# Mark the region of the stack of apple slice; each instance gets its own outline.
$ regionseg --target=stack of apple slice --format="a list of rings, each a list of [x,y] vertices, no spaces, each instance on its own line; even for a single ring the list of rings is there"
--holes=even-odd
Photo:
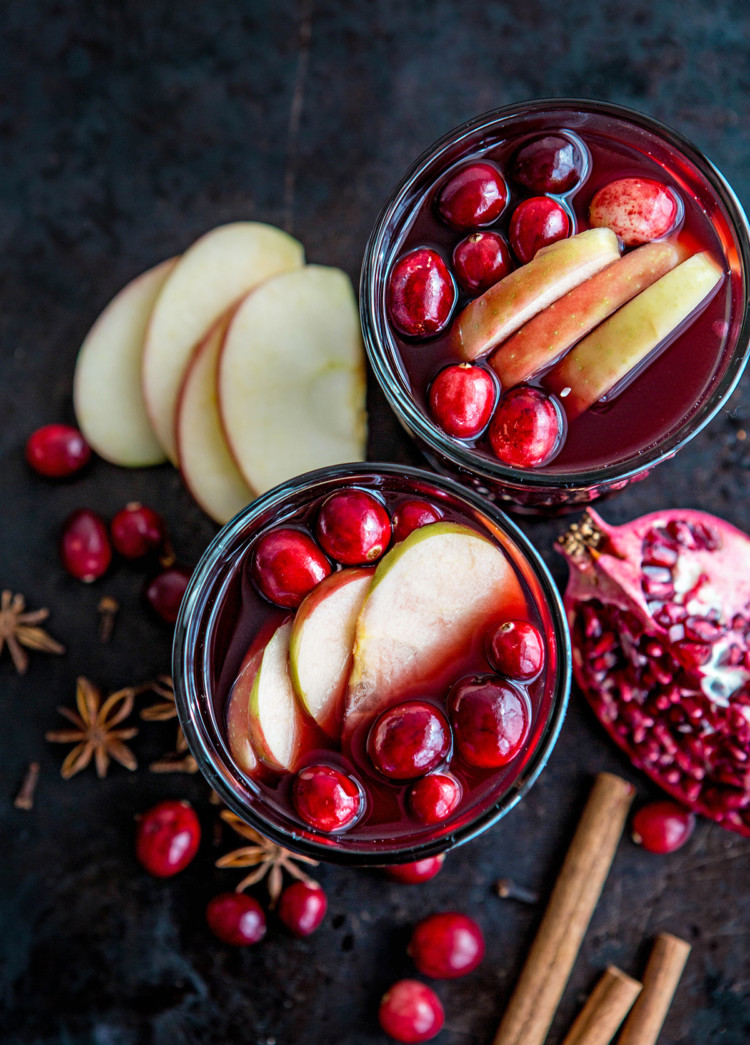
[[[74,378],[74,405],[80,429],[97,453],[114,464],[132,467],[156,464],[168,459],[179,466],[188,488],[205,511],[220,524],[227,521],[254,496],[300,472],[324,465],[364,459],[366,438],[364,361],[356,304],[349,278],[337,269],[305,265],[302,245],[278,228],[255,222],[238,222],[218,227],[197,240],[181,257],[164,262],[131,282],[110,302],[86,338],[79,353]]]

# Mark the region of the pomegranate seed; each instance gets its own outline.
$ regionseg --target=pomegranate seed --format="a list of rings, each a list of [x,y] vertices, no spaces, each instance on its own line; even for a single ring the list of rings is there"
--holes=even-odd
[[[173,566],[165,569],[156,574],[146,585],[144,589],[144,598],[152,610],[164,621],[171,624],[177,620],[181,603],[191,576],[191,571],[179,566]]]
[[[391,523],[388,513],[382,503],[375,496],[360,490],[348,490],[331,495],[323,504],[317,519],[316,534],[320,545],[329,556],[345,565],[365,565],[373,562],[382,556],[391,539]]]
[[[167,800],[158,804],[139,817],[136,835],[136,855],[139,861],[148,872],[157,877],[170,877],[186,868],[196,855],[200,843],[201,833],[199,820],[191,805],[187,801]]]
[[[485,946],[482,931],[475,921],[466,915],[455,912],[444,912],[431,915],[419,922],[414,931],[407,951],[419,971],[424,975],[439,979],[457,978],[475,970],[484,956]]]
[[[435,856],[404,864],[391,865],[385,869],[386,875],[393,880],[407,884],[420,884],[433,878],[439,873],[443,865],[445,858],[444,854]]]
[[[544,646],[541,634],[531,622],[523,620],[511,620],[503,623],[490,634],[488,644],[488,656],[491,664],[498,672],[512,679],[528,681],[536,677],[542,669],[544,658]],[[606,641],[612,641],[613,637],[607,636]]]
[[[445,222],[457,229],[469,229],[491,224],[499,218],[507,203],[508,193],[500,168],[489,162],[477,162],[465,166],[451,176],[440,191],[437,203],[438,212]]]
[[[533,140],[522,146],[515,155],[512,162],[511,169],[513,179],[526,190],[539,194],[544,193],[563,194],[576,186],[582,176],[584,164],[580,149],[574,142],[559,135],[550,135]]]
[[[381,1000],[379,1010],[379,1020],[382,1030],[395,1040],[406,1044],[424,1042],[435,1036],[444,1025],[444,1011],[436,994],[426,985],[411,979],[405,979],[395,983],[386,993]]]
[[[455,778],[446,774],[432,773],[413,783],[409,793],[409,805],[414,818],[427,825],[441,823],[455,811],[460,802],[462,794],[461,786]]]
[[[110,534],[115,550],[124,557],[130,559],[138,559],[159,548],[165,539],[166,529],[163,518],[153,509],[138,502],[130,502],[114,516],[110,524]]]
[[[670,853],[682,847],[691,836],[695,825],[695,815],[673,802],[664,800],[651,803],[640,808],[633,817],[632,828],[632,836],[634,841],[650,852],[662,854]]]
[[[28,438],[25,449],[26,462],[39,474],[51,478],[65,478],[77,473],[87,464],[91,457],[91,449],[79,430],[71,426],[53,423],[41,427],[33,432]]]
[[[266,533],[257,543],[252,562],[252,577],[260,592],[271,602],[287,608],[295,608],[300,604],[305,595],[331,572],[330,564],[316,543],[307,533],[297,529],[279,528]]]
[[[501,398],[488,430],[489,439],[492,451],[501,462],[511,467],[520,468],[536,467],[548,463],[561,445],[563,433],[562,414],[554,399],[538,389],[520,386],[510,390]]]
[[[254,944],[262,940],[266,933],[266,918],[263,909],[257,900],[242,893],[227,892],[216,895],[208,904],[206,910],[207,924],[214,935],[225,943],[235,946],[245,946]]]
[[[396,330],[406,337],[423,338],[435,335],[445,328],[448,323],[457,298],[456,289],[448,267],[437,251],[424,247],[419,247],[398,259],[392,270],[388,287],[388,310],[391,321]]]
[[[394,780],[407,780],[427,774],[448,756],[451,745],[451,737],[449,725],[443,714],[430,704],[420,701],[411,701],[388,709],[380,715],[371,728],[367,742],[367,752],[374,767],[383,775]]]
[[[427,501],[417,500],[411,500],[400,503],[392,515],[393,540],[397,542],[404,539],[414,530],[426,525],[440,521],[443,517],[441,512]]]
[[[462,287],[472,295],[483,292],[510,273],[514,266],[510,250],[504,239],[498,233],[490,231],[473,232],[458,243],[454,249],[452,258],[455,274]]]
[[[440,371],[432,383],[429,393],[430,411],[434,420],[448,435],[462,439],[477,437],[489,423],[497,398],[497,388],[494,378],[483,367],[462,363],[449,366]]]
[[[526,694],[493,676],[477,676],[462,679],[453,686],[448,697],[449,718],[454,731],[457,749],[462,759],[471,765],[481,768],[498,768],[510,762],[518,753],[527,739],[530,726],[530,707]]]
[[[292,795],[295,808],[302,820],[314,829],[328,833],[341,830],[351,825],[361,813],[363,801],[359,786],[353,778],[330,766],[324,765],[313,765],[305,768],[299,772],[293,784]]]
[[[316,883],[297,881],[286,887],[282,893],[279,901],[278,912],[281,922],[295,935],[301,937],[308,936],[321,925],[327,909],[327,898],[322,888]]]
[[[509,234],[510,244],[516,257],[523,263],[530,262],[540,249],[569,236],[572,230],[570,218],[564,207],[557,201],[545,196],[537,196],[522,201],[516,208],[511,219]]]
[[[65,521],[61,531],[59,545],[60,555],[63,566],[70,575],[87,583],[96,580],[106,572],[111,562],[112,553],[107,526],[103,518],[92,510],[80,509],[73,512]]]

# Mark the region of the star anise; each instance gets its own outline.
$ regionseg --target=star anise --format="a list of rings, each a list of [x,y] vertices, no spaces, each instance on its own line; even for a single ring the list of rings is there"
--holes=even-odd
[[[49,731],[44,735],[48,741],[59,743],[71,743],[75,745],[65,758],[61,768],[62,778],[67,779],[86,768],[93,758],[98,778],[105,777],[112,758],[130,771],[137,769],[137,761],[131,750],[124,742],[133,738],[138,732],[137,727],[115,728],[129,716],[132,711],[136,690],[132,687],[124,688],[110,695],[103,703],[100,690],[84,676],[77,679],[76,703],[78,712],[66,707],[59,707],[58,711],[74,725],[74,729]]]
[[[284,871],[300,881],[312,882],[311,878],[296,865],[299,862],[317,867],[317,861],[307,857],[292,853],[266,838],[230,811],[224,809],[219,815],[239,835],[248,840],[251,844],[232,851],[219,858],[215,865],[220,868],[231,868],[254,867],[253,871],[240,881],[235,888],[238,893],[261,881],[264,877],[268,876],[267,884],[272,907],[278,901],[282,888]]]
[[[9,590],[4,590],[0,598],[0,655],[6,644],[18,674],[24,675],[28,667],[29,658],[23,647],[43,652],[61,654],[65,652],[64,647],[50,636],[41,628],[37,626],[50,615],[47,608],[26,612],[24,595],[14,594]]]
[[[145,721],[168,721],[177,717],[173,680],[168,675],[159,675],[156,680],[148,684],[148,689],[160,696],[162,700],[142,710],[139,716]],[[157,773],[178,772],[196,773],[198,769],[197,763],[189,751],[181,726],[178,726],[175,749],[149,765],[150,770]]]

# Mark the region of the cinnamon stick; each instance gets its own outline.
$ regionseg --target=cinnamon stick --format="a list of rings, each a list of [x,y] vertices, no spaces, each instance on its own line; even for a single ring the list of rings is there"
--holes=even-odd
[[[558,877],[546,911],[494,1040],[494,1045],[542,1045],[569,977],[613,860],[634,794],[634,788],[622,778],[603,772],[597,778]]]
[[[625,1017],[630,1010],[642,987],[640,982],[630,977],[613,965],[609,965],[602,975],[564,1040],[562,1045],[609,1045]]]
[[[626,1022],[617,1045],[655,1045],[691,949],[687,942],[670,934],[663,933],[656,938],[643,978],[643,989]]]

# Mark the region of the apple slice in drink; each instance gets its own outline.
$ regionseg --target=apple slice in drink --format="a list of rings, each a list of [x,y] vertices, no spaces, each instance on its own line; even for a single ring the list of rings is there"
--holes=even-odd
[[[231,754],[239,769],[251,777],[258,768],[258,758],[250,740],[250,694],[264,653],[265,643],[254,640],[244,659],[229,696],[226,717],[228,742]]]
[[[332,737],[339,733],[341,705],[351,665],[356,623],[374,573],[372,568],[351,568],[333,573],[315,586],[302,602],[295,615],[289,646],[290,673],[293,685],[303,705],[315,721]]]
[[[141,387],[141,365],[148,321],[155,302],[178,259],[174,258],[163,262],[131,281],[110,301],[85,338],[78,355],[74,372],[73,395],[77,422],[87,441],[100,456],[116,465],[130,467],[150,466],[164,462],[165,455],[150,423]]]
[[[611,230],[602,228],[588,230],[540,249],[531,261],[510,273],[466,306],[455,321],[452,335],[455,348],[462,360],[470,362],[486,354],[539,312],[573,288],[619,258],[620,254],[619,241]]]
[[[707,252],[700,252],[681,263],[626,304],[575,346],[545,378],[544,384],[560,397],[569,419],[576,417],[613,390],[618,393],[654,355],[656,349],[665,347],[686,321],[700,308],[706,304],[723,279],[723,270]]]
[[[300,753],[303,729],[302,712],[289,674],[289,642],[293,621],[289,619],[276,629],[263,650],[258,669],[254,677],[249,697],[249,736],[252,749],[264,763],[277,770],[292,770]]]
[[[369,716],[388,704],[396,690],[427,680],[481,639],[486,627],[503,617],[512,618],[526,611],[522,587],[509,560],[497,545],[471,528],[451,522],[435,522],[414,531],[380,560],[357,622],[351,672],[345,710],[345,731],[351,730],[364,715]]]
[[[668,242],[647,244],[625,255],[565,294],[531,319],[497,349],[490,358],[490,363],[505,389],[526,381],[552,364],[577,342],[620,307],[677,265],[681,259],[678,247]]]

